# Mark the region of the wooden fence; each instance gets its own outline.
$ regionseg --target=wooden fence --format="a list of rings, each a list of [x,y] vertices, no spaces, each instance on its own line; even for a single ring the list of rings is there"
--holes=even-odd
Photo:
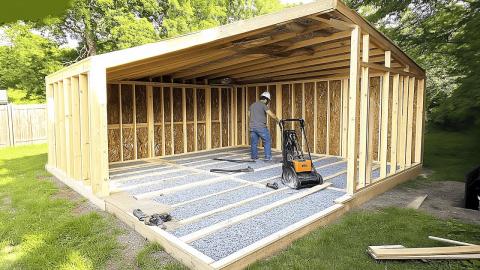
[[[0,105],[0,147],[22,145],[28,144],[45,143],[47,142],[47,132],[46,128],[47,118],[47,108],[45,104],[14,105],[10,104],[8,105]]]

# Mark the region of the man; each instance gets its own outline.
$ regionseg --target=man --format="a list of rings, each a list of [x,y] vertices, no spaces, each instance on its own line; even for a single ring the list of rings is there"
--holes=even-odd
[[[250,105],[249,110],[249,128],[250,132],[251,154],[251,158],[254,160],[258,159],[258,152],[257,145],[260,137],[262,139],[264,147],[265,157],[265,161],[271,161],[272,157],[271,150],[271,137],[269,131],[267,127],[267,115],[274,119],[275,121],[279,122],[279,119],[269,109],[268,105],[271,97],[269,92],[265,92],[260,95],[260,100]]]

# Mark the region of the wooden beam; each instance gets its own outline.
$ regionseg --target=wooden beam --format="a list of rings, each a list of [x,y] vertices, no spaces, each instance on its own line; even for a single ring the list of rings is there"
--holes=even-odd
[[[390,170],[389,175],[395,174],[397,170],[397,158],[398,136],[398,128],[399,94],[400,90],[399,87],[400,79],[400,75],[397,74],[393,76],[392,95],[392,103],[391,126],[391,141],[390,145],[391,149],[390,156]]]
[[[360,99],[360,124],[359,169],[359,186],[364,187],[370,183],[371,159],[369,156],[369,148],[372,146],[369,143],[370,134],[369,129],[370,124],[369,121],[370,112],[369,105],[369,71],[368,67],[361,67],[361,92]],[[368,64],[369,58],[368,50],[369,42],[369,35],[365,33],[362,37],[363,41],[362,62],[367,62]]]
[[[386,177],[387,173],[387,161],[388,139],[388,125],[389,105],[390,95],[389,97],[390,89],[390,73],[388,71],[384,73],[382,81],[381,104],[381,122],[380,137],[381,137],[379,158],[380,160],[380,178]],[[391,64],[391,52],[386,50],[385,55],[385,65],[388,69]]]
[[[195,152],[198,151],[198,117],[197,98],[197,88],[193,88],[193,104],[194,122],[194,150]]]
[[[282,103],[282,85],[280,84],[276,84],[275,93],[276,109],[276,116],[280,119],[282,119],[283,112]],[[282,139],[281,137],[282,135],[279,127],[277,125],[276,131],[276,135],[275,133],[276,139],[276,146],[277,150],[281,151],[281,143]]]
[[[166,127],[166,123],[165,118],[166,120],[165,113],[165,102],[164,91],[164,87],[160,87],[160,91],[161,100],[160,100],[162,119],[162,156],[165,156],[166,154],[166,141],[165,143],[166,137],[166,130],[165,132]]]
[[[47,108],[47,117],[48,123],[47,127],[48,147],[48,165],[56,168],[56,151],[55,147],[56,143],[55,132],[55,124],[56,126],[55,115],[59,112],[56,112],[54,94],[54,88],[53,84],[46,84]]]
[[[73,145],[72,138],[73,136],[71,126],[72,128],[72,123],[71,119],[72,117],[71,107],[72,103],[71,96],[71,91],[70,78],[64,78],[63,81],[64,103],[65,130],[65,158],[66,166],[65,171],[68,177],[72,177],[73,159]]]
[[[173,88],[174,87],[171,87],[169,88],[170,92],[170,114],[170,123],[171,127],[170,131],[171,147],[171,153],[172,155],[175,154],[175,147],[174,128],[174,112],[173,114],[174,109]]]
[[[122,84],[119,84],[118,91],[119,112],[119,122],[120,140],[120,161],[123,162],[124,160],[123,156],[124,154],[123,148],[124,143],[123,136],[123,118],[122,113],[123,115],[122,100]]]
[[[187,151],[188,145],[187,138],[188,140],[187,131],[187,124],[186,105],[186,89],[184,88],[182,88],[182,116],[183,140],[183,152],[186,153]]]
[[[415,83],[415,79],[414,77],[410,77],[409,84],[408,106],[407,113],[407,122],[406,143],[406,166],[411,166],[412,162],[412,151],[413,129],[413,121],[414,107]]]
[[[88,78],[86,74],[80,74],[79,77],[80,104],[80,111],[81,119],[80,117],[81,125],[81,153],[82,179],[85,185],[91,185],[90,156],[91,149],[90,136],[90,126],[89,99]]]
[[[247,124],[246,123],[247,116],[246,115],[246,87],[244,86],[242,86],[242,102],[241,100],[242,108],[242,145],[246,145],[247,140],[246,139],[247,134],[246,127]]]
[[[348,129],[348,150],[347,179],[347,193],[354,194],[356,190],[358,173],[357,170],[357,160],[358,146],[356,141],[357,133],[356,129],[357,123],[356,111],[357,95],[359,86],[360,58],[360,44],[361,34],[360,29],[357,25],[351,32],[351,45],[350,68],[349,96]]]
[[[71,119],[72,129],[72,157],[72,164],[73,162],[72,171],[72,175],[75,180],[82,180],[81,173],[81,162],[82,156],[81,156],[80,129],[80,102],[79,83],[79,79],[76,75],[75,77],[71,77],[71,99],[72,109],[71,113],[72,117]]]
[[[207,150],[211,149],[212,145],[211,143],[212,141],[212,134],[211,129],[212,129],[211,125],[212,121],[211,114],[211,88],[210,86],[206,86],[205,90],[206,104],[206,148]]]
[[[151,157],[150,158],[155,156],[155,151],[154,130],[154,120],[153,99],[153,88],[152,86],[148,86],[146,87],[147,93],[147,115],[148,145],[148,157]]]
[[[341,155],[344,159],[348,157],[347,153],[348,151],[348,117],[349,99],[348,101],[349,95],[349,80],[347,79],[343,79],[342,82],[342,123],[341,128],[342,126],[341,137]]]
[[[415,139],[415,151],[414,162],[422,162],[423,148],[423,140],[424,132],[423,134],[424,124],[424,104],[425,106],[424,97],[424,87],[425,83],[423,79],[420,79],[418,82],[417,95],[416,112],[416,116]]]
[[[313,19],[320,22],[324,23],[340,30],[347,31],[345,30],[351,31],[354,27],[355,25],[348,23],[347,22],[331,18],[330,19],[326,19],[316,16],[310,16],[309,18]]]

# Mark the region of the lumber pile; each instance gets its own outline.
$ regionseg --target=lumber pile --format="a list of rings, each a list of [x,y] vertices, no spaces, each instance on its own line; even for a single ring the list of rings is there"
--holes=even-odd
[[[441,247],[415,248],[406,248],[400,245],[374,246],[369,246],[367,250],[370,255],[375,259],[380,260],[447,260],[454,259],[461,260],[480,259],[480,245],[476,245],[435,237],[428,237],[431,239],[449,243],[459,244],[461,246]]]

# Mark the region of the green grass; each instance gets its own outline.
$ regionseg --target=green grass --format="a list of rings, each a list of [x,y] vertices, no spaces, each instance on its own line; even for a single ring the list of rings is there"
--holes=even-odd
[[[52,197],[59,190],[49,179],[43,167],[46,162],[46,146],[42,145],[21,147],[0,149],[0,269],[101,269],[110,258],[115,255],[119,246],[115,237],[119,232],[112,229],[109,220],[94,212],[84,215],[76,216],[71,212],[77,204],[66,199]]]
[[[403,269],[433,270],[442,269],[480,269],[480,261],[448,261],[423,263],[419,261],[404,261],[376,262],[365,252],[368,245],[400,244],[409,247],[443,246],[442,244],[428,239],[428,235],[433,235],[461,241],[480,243],[480,226],[467,224],[452,220],[446,221],[437,219],[429,215],[411,209],[388,208],[380,211],[357,211],[349,213],[337,223],[315,231],[293,243],[288,249],[269,259],[261,261],[249,267],[249,269],[333,269],[337,270],[348,269],[388,270]]]
[[[425,139],[424,164],[425,167],[433,170],[433,174],[429,176],[429,180],[444,180],[465,181],[465,174],[477,166],[480,166],[480,129],[462,132],[456,132],[437,130],[431,130],[426,134]]]

